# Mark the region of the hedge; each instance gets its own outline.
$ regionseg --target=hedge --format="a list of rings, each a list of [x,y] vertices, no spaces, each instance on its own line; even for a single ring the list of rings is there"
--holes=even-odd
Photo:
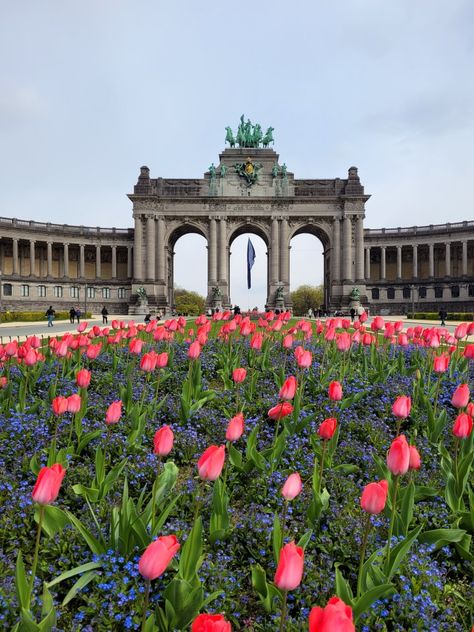
[[[0,322],[25,322],[46,321],[47,319],[45,311],[17,312],[6,311],[6,312],[0,314]],[[69,311],[56,311],[55,316],[55,320],[68,320],[70,317]],[[85,316],[81,314],[81,318],[91,318],[92,314],[91,312],[87,312]]]
[[[412,314],[411,313],[407,315],[407,319],[430,320],[440,320],[439,313],[435,312],[419,312]],[[474,316],[472,313],[455,312],[451,313],[448,313],[446,320],[455,321],[470,321],[474,320]]]

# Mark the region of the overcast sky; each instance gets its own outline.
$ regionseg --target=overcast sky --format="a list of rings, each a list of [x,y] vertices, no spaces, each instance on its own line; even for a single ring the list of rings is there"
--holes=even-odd
[[[345,178],[349,166],[355,165],[371,199],[367,204],[366,227],[406,226],[473,219],[472,175],[474,171],[474,2],[470,0],[340,0],[331,3],[313,0],[203,3],[196,0],[104,0],[0,2],[0,216],[77,224],[132,227],[131,204],[125,194],[132,191],[141,164],[150,166],[151,176],[200,178],[224,147],[225,125],[235,129],[242,113],[264,126],[274,126],[275,150],[297,178]],[[232,302],[263,306],[266,280],[265,249],[260,238],[252,237],[257,253],[252,294],[245,289],[245,270],[238,270],[248,238],[243,236],[232,245]],[[176,245],[176,284],[205,293],[205,240],[196,237],[184,237]],[[321,245],[315,238],[301,237],[292,241],[291,280],[293,286],[321,281]]]

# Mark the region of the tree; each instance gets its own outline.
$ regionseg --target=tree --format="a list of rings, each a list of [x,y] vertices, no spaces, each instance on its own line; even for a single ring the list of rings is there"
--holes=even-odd
[[[314,311],[322,305],[324,301],[324,289],[323,285],[317,286],[303,285],[298,287],[295,291],[291,292],[291,298],[293,305],[293,312],[295,316],[305,316],[310,308]]]
[[[174,296],[176,311],[181,314],[192,315],[198,315],[204,312],[206,299],[196,292],[187,290],[182,288],[176,288],[174,292]]]

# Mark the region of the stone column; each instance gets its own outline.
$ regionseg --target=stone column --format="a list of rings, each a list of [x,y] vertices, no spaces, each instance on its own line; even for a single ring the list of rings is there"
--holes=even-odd
[[[396,246],[397,250],[397,254],[396,271],[396,278],[401,280],[402,276],[402,247],[399,245]]]
[[[79,249],[80,254],[79,255],[79,274],[80,278],[84,278],[85,276],[85,246],[84,244],[80,244]]]
[[[52,277],[52,242],[48,241],[47,244],[47,275],[48,277]]]
[[[68,277],[69,275],[69,251],[68,249],[69,245],[68,243],[64,243],[64,263],[63,276]]]
[[[385,281],[386,277],[386,246],[381,246],[381,270],[380,279]]]
[[[369,247],[365,249],[366,259],[366,275],[365,277],[367,281],[370,280],[371,270],[371,263],[370,256],[371,254],[370,247]]]
[[[279,280],[279,252],[278,254],[279,246],[279,229],[278,220],[273,216],[271,227],[271,254],[270,273],[271,281],[275,286]]]
[[[429,246],[429,277],[434,277],[434,244],[430,243]]]
[[[468,244],[466,240],[462,241],[462,274],[463,276],[467,276],[468,272],[468,250],[467,248]]]
[[[163,217],[157,217],[157,258],[158,263],[157,268],[157,279],[165,283],[166,281],[166,272],[165,243],[165,223]]]
[[[132,246],[128,244],[127,249],[127,278],[130,279],[133,277],[133,258],[132,260],[133,255],[132,250]]]
[[[100,245],[96,245],[96,278],[99,279],[101,278],[101,247]]]
[[[413,251],[413,270],[412,274],[413,278],[417,278],[418,276],[418,248],[417,244],[412,245]]]
[[[356,220],[356,280],[360,282],[364,282],[364,240],[363,217],[359,215]]]
[[[112,272],[111,270],[112,279],[116,279],[117,277],[117,246],[112,244],[111,248],[112,260],[111,264]]]
[[[226,276],[227,268],[227,254],[226,231],[226,218],[221,217],[219,227],[219,238],[218,257],[219,261],[218,278],[219,281],[225,283],[227,282]]]
[[[134,277],[137,281],[142,280],[143,276],[142,264],[143,232],[142,216],[136,214],[135,219],[134,247]]]
[[[289,288],[290,275],[289,274],[289,231],[288,220],[285,216],[281,221],[280,234],[280,279],[285,286],[285,288]]]
[[[13,274],[18,274],[19,267],[18,264],[19,263],[18,258],[18,240],[17,238],[13,238],[13,264],[12,262],[13,270]]]
[[[154,223],[155,223],[153,215],[147,215],[146,253],[147,269],[146,276],[148,280],[154,281],[155,277],[155,228]]]
[[[445,276],[447,277],[451,276],[451,251],[450,246],[452,245],[448,241],[445,245]]]
[[[343,277],[344,281],[349,282],[353,281],[352,276],[352,222],[350,216],[345,216],[343,223]]]
[[[30,276],[35,276],[35,242],[34,240],[30,240]]]
[[[217,227],[215,218],[211,217],[209,221],[209,230],[208,253],[208,286],[215,286],[217,281]]]
[[[332,260],[332,281],[338,283],[341,279],[341,251],[340,228],[340,222],[339,218],[333,218],[333,237]]]

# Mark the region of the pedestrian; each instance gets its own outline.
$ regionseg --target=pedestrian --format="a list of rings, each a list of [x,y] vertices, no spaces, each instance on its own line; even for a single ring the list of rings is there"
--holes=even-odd
[[[149,324],[151,320],[151,314],[149,313],[148,312],[145,316],[144,320],[145,324]]]
[[[354,307],[353,306],[350,310],[351,323],[352,322],[354,322],[355,314],[356,316],[356,311]]]
[[[107,324],[108,322],[108,311],[106,307],[107,306],[103,306],[101,312],[103,320],[103,324]]]
[[[76,321],[79,325],[80,322],[81,312],[79,308],[77,307],[75,307],[75,311]]]
[[[76,314],[74,305],[69,311],[70,319],[70,323],[73,324],[74,324],[75,318],[75,314]]]
[[[445,326],[445,320],[446,320],[448,315],[446,310],[443,308],[442,307],[439,311],[439,317],[441,321],[441,326]]]
[[[47,311],[46,310],[46,315],[48,322],[48,327],[53,327],[53,321],[55,317],[55,311],[51,305],[50,305]]]

